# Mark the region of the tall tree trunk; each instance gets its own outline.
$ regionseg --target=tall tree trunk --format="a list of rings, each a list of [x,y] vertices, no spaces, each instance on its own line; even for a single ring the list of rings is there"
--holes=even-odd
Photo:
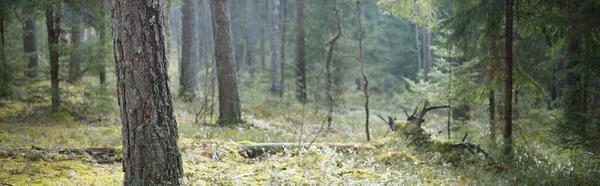
[[[71,44],[70,58],[69,65],[69,76],[68,78],[70,82],[77,82],[81,80],[81,64],[82,60],[81,56],[80,47],[84,33],[83,33],[81,25],[81,19],[78,15],[74,15],[74,21],[72,24],[70,32]]]
[[[231,33],[229,15],[229,0],[211,0],[214,18],[213,25],[214,30],[215,52],[217,67],[218,90],[219,96],[219,124],[238,123],[241,119],[241,108],[237,84],[237,77],[233,57],[233,47],[231,41]]]
[[[243,54],[242,37],[243,34],[241,32],[242,25],[240,20],[241,16],[240,12],[242,11],[240,5],[239,0],[238,1],[232,2],[230,4],[230,18],[232,34],[232,40],[234,59],[234,63],[236,66],[236,72],[239,72],[240,69],[242,69]]]
[[[269,48],[271,66],[270,73],[271,86],[270,91],[277,94],[279,87],[278,82],[279,78],[278,73],[280,63],[279,59],[279,55],[278,36],[280,32],[280,27],[276,20],[278,19],[280,14],[279,12],[280,0],[273,0],[269,2],[273,3],[272,4],[271,25],[270,40],[270,50]]]
[[[182,56],[180,80],[180,94],[187,100],[194,97],[195,92],[199,86],[198,74],[200,66],[199,61],[198,49],[199,45],[198,40],[197,12],[198,12],[196,0],[185,0],[183,6],[182,27]]]
[[[341,15],[340,11],[336,6],[335,11],[336,15],[338,32],[337,33],[328,43],[327,56],[325,62],[325,66],[327,82],[327,90],[328,104],[329,110],[327,116],[328,128],[331,128],[333,109],[335,102],[333,95],[333,84],[331,68],[331,63],[333,55],[333,51],[335,46],[336,41],[340,38],[342,30],[341,29]]]
[[[247,27],[245,35],[246,37],[246,45],[245,49],[246,49],[245,53],[246,65],[248,66],[250,78],[252,80],[254,80],[255,76],[254,54],[254,36],[254,17],[252,5],[253,5],[252,0],[246,0],[246,21]]]
[[[99,78],[99,81],[100,85],[105,85],[106,79],[106,70],[107,62],[106,64],[107,59],[106,54],[109,49],[110,42],[108,36],[109,38],[109,32],[106,28],[107,24],[103,22],[98,23],[100,24],[98,30],[99,37],[99,41],[101,45],[101,54],[103,59],[102,64],[99,65],[97,70]],[[107,2],[104,0],[97,0],[101,6],[100,9],[100,17],[104,18],[108,16],[108,13],[109,9],[107,6]]]
[[[197,7],[202,13],[198,14],[198,22],[197,20],[198,28],[197,36],[198,38],[199,46],[198,50],[199,54],[198,54],[200,62],[200,66],[199,71],[205,70],[207,67],[208,58],[207,43],[206,30],[207,28],[204,16],[205,15],[204,11],[203,2],[202,0],[198,0],[197,3]],[[202,84],[206,84],[206,77],[201,75],[200,78]]]
[[[183,176],[182,161],[177,142],[178,136],[177,122],[174,114],[172,97],[168,72],[168,63],[164,29],[164,17],[162,9],[162,1],[150,0],[128,1],[110,0],[113,30],[113,39],[117,82],[118,100],[120,106],[123,140],[123,159],[124,185],[183,185]]]
[[[264,18],[263,18],[265,26],[263,28],[263,33],[261,41],[261,72],[264,73],[266,72],[266,56],[269,54],[266,52],[269,52],[266,46],[267,39],[269,32],[271,28],[271,10],[270,12],[271,6],[271,0],[265,0],[264,11],[263,9]]]
[[[279,48],[280,54],[280,84],[279,93],[280,97],[283,97],[284,92],[285,88],[285,40],[287,16],[286,13],[287,0],[282,0],[280,8],[281,12],[280,20],[279,20],[281,28],[280,49]]]
[[[513,18],[513,14],[514,0],[506,0],[506,4],[505,8],[506,13],[505,42],[505,102],[504,112],[505,116],[505,121],[503,137],[504,141],[504,154],[512,154],[512,101],[513,79]]]
[[[37,53],[37,40],[35,20],[35,13],[34,9],[30,8],[24,8],[22,12],[23,15],[26,20],[23,29],[23,43],[24,53],[29,56],[29,60],[25,74],[27,76],[31,78],[37,77],[37,72],[39,64],[39,61]]]
[[[365,100],[365,112],[366,116],[365,123],[365,128],[367,140],[367,142],[369,142],[371,138],[370,139],[369,124],[369,116],[370,118],[369,109],[369,102],[368,85],[369,81],[364,70],[364,66],[363,51],[362,44],[363,34],[361,20],[362,16],[362,8],[360,4],[360,0],[358,0],[357,3],[357,11],[358,27],[359,51],[359,55],[361,74],[364,83],[363,84],[362,89],[364,94]]]
[[[46,21],[48,36],[50,63],[51,70],[50,71],[51,76],[52,108],[52,112],[58,112],[60,105],[59,78],[59,59],[58,46],[60,35],[60,10],[53,10],[50,8],[46,10]]]
[[[211,5],[210,0],[202,0],[203,2],[204,13],[204,17],[206,25],[206,30],[205,35],[207,39],[207,48],[208,55],[212,61],[211,65],[207,64],[207,72],[208,74],[208,69],[210,65],[214,69],[216,69],[216,60],[214,55],[215,47],[215,43],[213,30],[213,26],[214,22],[212,9]],[[216,74],[216,70],[212,70],[213,74]]]
[[[490,88],[489,88],[488,92],[488,96],[490,124],[490,138],[492,145],[496,145],[496,128],[495,109],[496,105],[495,104],[495,91],[493,83],[494,81],[495,68],[497,56],[496,53],[496,39],[492,37],[490,37],[490,58],[491,63],[489,66],[489,80],[488,78]]]
[[[422,62],[421,47],[419,37],[419,33],[420,27],[418,23],[415,23],[415,40],[416,46],[415,50],[416,56],[418,61],[417,72],[420,72],[422,67]]]
[[[432,65],[432,53],[430,45],[431,45],[431,34],[427,25],[423,25],[423,47],[424,67],[424,79],[425,81],[429,81],[429,75]]]
[[[306,70],[305,47],[305,41],[304,18],[304,0],[297,0],[296,9],[296,42],[296,80],[297,88],[296,95],[298,100],[303,103],[307,103],[306,79]]]
[[[8,92],[9,88],[8,83],[9,85],[9,77],[8,70],[9,72],[8,64],[5,57],[5,41],[4,20],[4,15],[0,14],[0,39],[1,44],[0,49],[0,59],[2,63],[2,69],[0,72],[0,77],[2,81],[0,81],[0,98],[4,98],[8,96]],[[1,13],[1,9],[0,12],[1,14],[2,12]]]

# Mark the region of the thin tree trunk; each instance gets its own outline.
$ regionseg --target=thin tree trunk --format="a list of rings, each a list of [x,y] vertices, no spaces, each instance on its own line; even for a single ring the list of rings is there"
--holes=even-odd
[[[69,77],[68,77],[70,82],[77,82],[81,80],[81,59],[81,53],[79,48],[81,44],[83,36],[84,33],[83,33],[81,25],[81,18],[77,15],[75,15],[74,22],[72,25],[70,34],[71,42],[71,46],[69,66]]]
[[[182,161],[177,142],[178,136],[177,124],[174,111],[168,71],[168,63],[164,29],[164,16],[162,10],[162,2],[154,0],[142,1],[130,1],[110,0],[113,30],[113,38],[118,97],[121,113],[123,144],[123,159],[124,185],[184,185],[183,176]]]
[[[489,109],[490,125],[490,137],[491,142],[495,147],[496,141],[496,128],[495,109],[496,105],[495,104],[495,89],[493,88],[496,60],[497,59],[496,52],[496,39],[492,37],[490,37],[490,58],[491,63],[489,66],[489,80],[488,78],[490,89],[489,87],[488,94]]]
[[[206,31],[207,45],[207,51],[211,58],[210,59],[212,60],[212,64],[207,66],[207,68],[211,68],[208,66],[212,66],[213,70],[213,75],[216,75],[216,60],[214,54],[215,49],[215,45],[213,27],[214,22],[212,9],[211,5],[210,0],[202,0],[204,5],[205,11],[204,9],[205,17],[204,16],[207,29]]]
[[[283,97],[284,92],[285,88],[285,44],[286,24],[286,20],[287,22],[286,16],[286,12],[287,0],[282,0],[280,8],[281,10],[280,22],[281,30],[280,47],[279,52],[280,50],[280,84],[279,93],[280,97]]]
[[[371,138],[370,139],[369,124],[369,103],[368,84],[369,82],[364,70],[364,62],[363,53],[362,42],[363,36],[361,20],[362,14],[362,8],[360,2],[360,0],[358,0],[357,3],[357,9],[358,29],[359,35],[358,33],[359,43],[359,56],[361,72],[361,75],[363,79],[363,87],[362,87],[365,99],[365,112],[366,116],[365,123],[365,129],[367,140],[367,142],[369,142]]]
[[[266,72],[266,55],[267,57],[269,51],[268,51],[266,46],[267,38],[268,34],[273,34],[269,32],[269,31],[271,27],[271,10],[270,12],[271,4],[271,0],[265,0],[265,9],[263,10],[264,16],[265,25],[263,28],[263,37],[261,40],[261,72],[264,73]]]
[[[300,102],[305,103],[307,102],[306,79],[306,70],[305,47],[305,41],[304,18],[304,0],[297,0],[296,11],[296,33],[297,31],[296,40],[296,78],[297,90],[296,92],[297,98]]]
[[[0,59],[2,63],[2,68],[3,68],[0,72],[0,77],[2,81],[0,83],[0,98],[4,98],[8,96],[9,92],[8,93],[9,87],[8,85],[9,81],[9,76],[8,72],[9,70],[7,61],[6,63],[5,50],[5,39],[4,22],[4,18],[1,13],[0,16],[0,40],[1,44],[0,53]]]
[[[279,48],[278,43],[279,45],[278,38],[280,30],[279,25],[276,20],[278,19],[280,14],[279,12],[280,0],[273,0],[269,2],[273,3],[272,5],[271,23],[270,42],[270,50],[269,48],[271,66],[270,73],[271,86],[270,91],[273,93],[278,93],[279,86],[278,83],[279,78],[278,73],[280,63],[279,58]]]
[[[110,42],[107,37],[109,33],[106,27],[107,25],[106,23],[102,22],[101,21],[98,29],[99,39],[99,40],[102,50],[101,54],[103,59],[102,64],[99,65],[97,70],[99,77],[99,81],[100,85],[105,85],[106,79],[106,61],[108,58],[106,57],[106,53],[110,44]],[[101,6],[100,17],[104,18],[107,17],[109,9],[107,6],[107,2],[104,0],[98,0]]]
[[[512,154],[512,100],[513,78],[513,44],[512,46],[513,38],[513,12],[514,0],[506,0],[506,11],[505,50],[505,56],[506,60],[505,65],[505,108],[504,106],[505,121],[503,137],[504,139],[504,153],[508,155],[508,154]]]
[[[419,33],[420,27],[418,23],[415,23],[415,41],[416,45],[415,52],[417,57],[418,63],[417,69],[418,71],[416,72],[420,72],[422,67],[422,59],[420,42],[419,37]]]
[[[29,56],[29,60],[25,74],[27,76],[31,78],[37,77],[37,72],[39,64],[39,61],[37,53],[37,40],[35,20],[35,13],[34,9],[30,8],[24,8],[22,12],[23,16],[26,18],[25,24],[23,28],[23,43],[24,53]]]
[[[242,59],[244,55],[243,54],[242,38],[243,33],[241,33],[242,24],[240,24],[241,14],[240,12],[242,11],[240,6],[238,5],[242,4],[238,1],[234,1],[230,3],[230,19],[231,25],[232,41],[234,57],[234,63],[236,66],[236,72],[239,72],[240,68],[241,70],[243,65],[243,60]]]
[[[424,25],[423,28],[423,49],[424,55],[423,53],[424,59],[424,79],[425,81],[429,81],[429,74],[431,69],[432,63],[432,57],[430,45],[431,45],[431,33],[430,33],[427,25]]]
[[[46,21],[48,36],[50,63],[51,70],[50,71],[51,76],[52,104],[52,112],[54,113],[58,111],[60,106],[59,81],[59,59],[58,46],[60,35],[60,18],[59,14],[60,10],[46,9]]]
[[[245,35],[246,33],[246,48],[245,46],[246,51],[245,53],[246,64],[248,67],[251,81],[252,80],[254,80],[255,76],[254,54],[254,21],[252,5],[253,5],[252,0],[246,0],[246,23],[247,29]]]
[[[182,96],[187,100],[194,97],[195,92],[198,90],[199,84],[198,77],[199,67],[200,69],[198,50],[198,44],[197,7],[197,2],[194,0],[185,0],[182,9],[183,13],[182,20],[182,41],[182,55],[180,81],[180,96]]]
[[[239,95],[237,85],[237,77],[233,57],[233,47],[231,41],[231,33],[229,16],[229,0],[212,0],[212,7],[214,16],[213,29],[214,27],[215,54],[217,65],[217,76],[219,99],[219,124],[223,125],[225,124],[236,123],[241,120],[241,106],[239,100]]]
[[[327,57],[325,63],[326,72],[327,80],[327,95],[328,99],[329,111],[327,115],[328,128],[331,128],[332,118],[332,113],[335,102],[333,95],[332,96],[333,90],[333,83],[331,69],[331,62],[332,60],[334,47],[337,40],[341,35],[342,30],[341,29],[341,15],[340,11],[336,6],[335,10],[337,22],[337,27],[338,31],[334,38],[329,41],[328,42],[328,48]]]
[[[207,25],[205,24],[211,24],[205,22],[205,17],[203,1],[202,0],[198,0],[197,3],[197,9],[203,12],[199,14],[197,23],[198,25],[198,32],[197,32],[199,44],[198,52],[199,52],[200,67],[199,71],[204,70],[208,68],[208,56],[207,41],[208,39],[206,33]],[[201,82],[204,85],[206,85],[206,76],[200,76]]]

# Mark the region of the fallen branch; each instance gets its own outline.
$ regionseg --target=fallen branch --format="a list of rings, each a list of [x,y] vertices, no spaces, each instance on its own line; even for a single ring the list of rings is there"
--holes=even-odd
[[[91,157],[94,162],[100,164],[109,164],[122,161],[120,151],[119,154],[115,148],[82,148],[78,149],[74,148],[56,149],[44,149],[33,145],[31,149],[20,148],[22,149],[0,149],[0,158],[14,158],[22,156],[32,160],[47,159],[46,154],[51,153],[56,153],[64,156],[71,157],[66,159],[85,157],[87,156]]]
[[[299,147],[306,148],[311,147],[311,143],[305,143],[301,144],[295,143],[254,143],[256,144],[242,145],[238,146],[238,153],[242,156],[248,158],[254,158],[265,154],[272,153],[276,153],[284,151],[284,149],[301,148]],[[314,145],[317,147],[323,147],[332,148],[338,151],[343,151],[365,149],[370,149],[370,146],[365,145],[360,143],[322,143]]]

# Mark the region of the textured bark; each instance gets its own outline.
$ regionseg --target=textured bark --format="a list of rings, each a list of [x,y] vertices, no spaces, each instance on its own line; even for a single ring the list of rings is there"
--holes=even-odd
[[[278,82],[280,77],[279,76],[278,71],[280,63],[279,56],[279,44],[278,37],[280,33],[280,29],[279,25],[276,20],[278,19],[280,14],[279,12],[280,0],[274,0],[270,1],[272,3],[271,21],[270,42],[269,46],[270,46],[269,52],[270,60],[270,79],[271,83],[270,92],[277,93],[280,87]]]
[[[247,26],[245,35],[246,39],[245,55],[245,62],[248,67],[250,78],[250,79],[254,79],[255,75],[254,54],[254,42],[255,44],[254,37],[254,18],[252,4],[253,6],[252,0],[246,0],[246,22]]]
[[[496,128],[495,107],[496,107],[495,102],[495,90],[493,87],[495,68],[497,56],[496,55],[496,39],[492,37],[490,37],[490,55],[491,63],[489,66],[489,86],[492,88],[489,88],[488,93],[489,112],[490,120],[490,136],[492,144],[495,145],[496,141]]]
[[[280,8],[281,12],[280,21],[281,30],[280,47],[279,52],[280,50],[280,84],[279,93],[280,97],[283,97],[284,92],[285,88],[285,41],[286,27],[287,17],[286,12],[287,0],[281,0],[281,4]]]
[[[37,72],[39,64],[39,61],[37,53],[37,40],[35,20],[35,11],[31,8],[24,8],[22,14],[26,20],[23,29],[23,43],[24,53],[28,55],[29,59],[27,67],[28,68],[25,75],[31,78],[37,77]]]
[[[365,112],[366,116],[365,123],[365,129],[367,140],[367,142],[369,142],[371,138],[370,139],[369,124],[369,116],[370,118],[369,109],[369,102],[368,85],[369,81],[364,70],[364,64],[363,51],[362,44],[363,34],[361,21],[362,13],[362,8],[360,4],[360,0],[358,1],[357,2],[357,11],[358,27],[359,49],[359,57],[360,63],[361,75],[363,79],[363,84],[362,89],[364,94],[365,100]]]
[[[50,66],[51,68],[50,73],[51,77],[52,107],[52,112],[57,112],[60,106],[59,81],[59,58],[58,47],[60,32],[60,18],[59,14],[60,10],[55,10],[48,9],[46,12],[46,21],[48,37],[50,62]]]
[[[296,94],[298,100],[303,103],[306,103],[307,99],[306,82],[306,69],[305,46],[305,41],[304,18],[304,0],[297,0],[296,11],[296,60],[296,83],[297,87]]]
[[[211,0],[214,18],[213,25],[214,31],[215,51],[215,55],[217,66],[217,72],[219,100],[219,124],[238,123],[241,119],[241,106],[239,100],[239,96],[237,84],[237,78],[233,56],[233,47],[231,41],[231,35],[229,11],[229,0]]]
[[[69,77],[68,77],[70,82],[77,82],[81,80],[82,72],[81,67],[82,57],[79,48],[82,42],[83,37],[84,33],[81,26],[81,18],[74,14],[75,17],[72,24],[70,32],[71,46],[69,65]]]
[[[513,12],[514,0],[506,0],[506,13],[505,42],[505,103],[504,110],[505,118],[503,138],[504,140],[504,150],[503,150],[505,154],[512,154],[512,100],[513,78],[513,19]]]
[[[198,51],[199,51],[198,39],[197,10],[197,4],[196,0],[185,0],[183,5],[182,28],[182,55],[180,81],[180,94],[185,97],[192,96],[198,88],[199,86],[198,74],[200,66]]]
[[[115,63],[115,72],[117,79],[118,102],[120,106],[123,141],[123,157],[124,185],[183,185],[183,175],[182,162],[177,143],[178,135],[177,123],[175,118],[169,80],[167,55],[164,31],[164,17],[162,9],[162,1],[154,0],[141,0],[129,1],[111,0],[111,20],[113,27],[113,40]]]

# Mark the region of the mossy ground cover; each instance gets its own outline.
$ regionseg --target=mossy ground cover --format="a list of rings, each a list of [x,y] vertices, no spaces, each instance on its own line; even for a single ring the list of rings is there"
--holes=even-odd
[[[520,146],[520,152],[513,164],[498,163],[490,164],[480,155],[474,155],[466,150],[453,150],[449,145],[457,140],[444,140],[435,135],[428,146],[413,145],[414,139],[398,133],[391,133],[383,122],[373,116],[371,120],[371,148],[351,151],[341,151],[319,146],[318,142],[365,142],[364,127],[364,115],[360,107],[341,105],[334,110],[334,120],[332,128],[322,127],[327,111],[318,105],[310,104],[302,105],[294,102],[293,95],[286,95],[282,98],[263,96],[258,96],[246,89],[247,94],[242,94],[244,125],[222,127],[215,124],[216,118],[207,118],[208,123],[195,122],[194,105],[177,101],[175,109],[179,127],[179,146],[182,152],[186,184],[191,185],[507,185],[524,184],[531,185],[594,184],[599,171],[591,168],[594,162],[581,162],[576,166],[557,149],[543,150],[546,146],[533,140],[527,143],[527,148]],[[17,156],[0,155],[0,183],[19,185],[120,185],[123,178],[120,163],[99,164],[88,156],[71,157],[63,154],[39,152],[31,148],[57,149],[68,148],[91,148],[96,147],[121,149],[121,134],[118,111],[114,102],[109,110],[96,115],[75,114],[68,110],[51,115],[45,109],[47,105],[14,101],[2,101],[0,107],[0,150],[22,149],[26,150]],[[276,154],[270,154],[252,159],[247,159],[238,154],[238,145],[266,142],[313,142],[317,143],[308,149],[292,148]],[[482,129],[467,126],[482,126],[481,121],[476,120],[463,124],[474,137],[469,138],[478,143],[486,135],[477,135]],[[437,117],[434,113],[425,125],[434,131],[444,126],[444,116]],[[384,116],[393,115],[386,110],[400,113],[393,108],[382,107],[386,111],[375,108],[371,111]],[[497,158],[496,150],[487,148]]]

